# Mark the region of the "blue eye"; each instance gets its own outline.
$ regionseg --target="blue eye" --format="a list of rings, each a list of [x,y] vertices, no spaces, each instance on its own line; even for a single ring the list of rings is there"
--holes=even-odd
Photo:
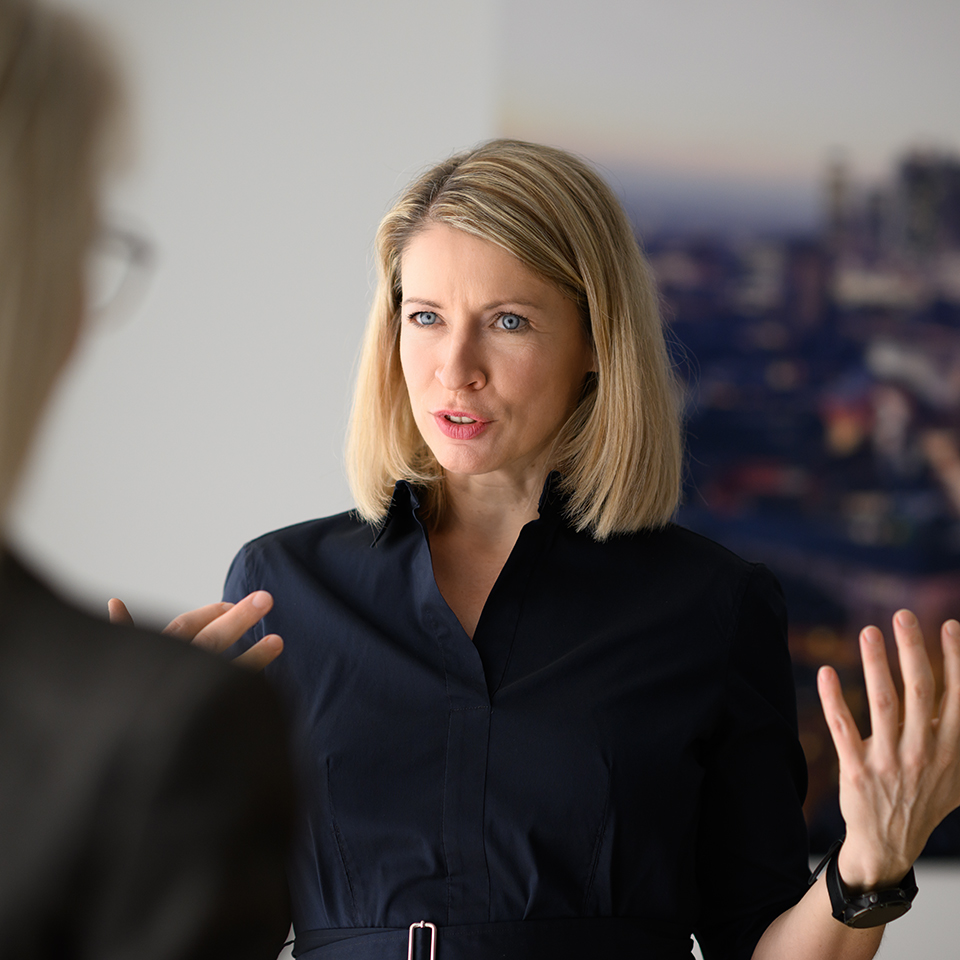
[[[422,326],[429,326],[434,324],[437,319],[436,313],[429,311],[421,311],[413,314],[413,318],[415,322]]]
[[[516,330],[520,328],[525,321],[520,316],[513,314],[503,314],[499,319],[503,328],[507,330]]]

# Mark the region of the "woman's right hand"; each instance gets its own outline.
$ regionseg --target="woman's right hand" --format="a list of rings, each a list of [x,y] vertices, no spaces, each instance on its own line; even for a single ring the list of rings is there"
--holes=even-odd
[[[238,603],[220,602],[211,604],[183,613],[170,622],[162,632],[186,641],[217,655],[232,645],[270,610],[274,600],[267,591],[253,591]],[[283,641],[278,634],[268,634],[231,662],[258,672],[282,653]],[[110,623],[133,625],[133,620],[124,603],[115,597],[107,601]]]
[[[935,678],[917,617],[910,610],[900,610],[893,616],[893,631],[904,689],[903,708],[890,669],[883,635],[875,626],[866,627],[859,636],[870,718],[870,736],[862,738],[841,690],[835,669],[822,667],[817,679],[824,712],[839,758],[840,807],[846,826],[846,838],[836,861],[845,884],[863,891],[896,886],[922,851],[933,829],[960,804],[960,622],[948,619],[941,628],[945,692],[937,702]]]

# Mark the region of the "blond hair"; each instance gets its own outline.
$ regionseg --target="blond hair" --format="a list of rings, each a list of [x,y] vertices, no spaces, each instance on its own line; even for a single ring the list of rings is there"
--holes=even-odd
[[[416,428],[401,369],[398,348],[401,300],[400,256],[410,239],[431,224],[444,223],[501,246],[577,303],[597,362],[597,374],[588,376],[576,409],[558,437],[553,465],[562,474],[570,522],[601,540],[614,534],[661,526],[673,516],[679,498],[682,452],[678,390],[666,347],[655,284],[621,205],[601,177],[584,162],[562,150],[515,140],[495,140],[436,165],[413,182],[381,222],[376,239],[378,284],[364,337],[347,446],[348,475],[360,515],[374,524],[384,519],[396,479],[406,479],[427,487],[442,505],[442,471]]]
[[[84,255],[94,227],[96,190],[102,167],[107,120],[117,112],[118,94],[112,65],[93,36],[71,14],[27,0],[0,0],[0,516],[5,511],[38,419],[55,378],[72,346],[82,311]]]

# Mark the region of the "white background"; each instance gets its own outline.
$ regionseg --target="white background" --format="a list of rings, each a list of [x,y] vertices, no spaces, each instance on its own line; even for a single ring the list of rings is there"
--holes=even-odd
[[[113,192],[112,206],[147,229],[158,245],[159,264],[142,306],[121,325],[90,334],[56,397],[14,517],[15,539],[75,596],[99,609],[112,594],[126,598],[141,622],[159,622],[178,611],[217,598],[229,560],[243,542],[271,528],[350,507],[340,456],[354,362],[371,292],[371,244],[377,222],[397,192],[421,166],[502,131],[532,135],[536,120],[556,131],[553,115],[537,118],[544,82],[569,82],[567,66],[617,72],[632,50],[626,30],[612,30],[610,57],[577,27],[583,17],[568,3],[546,9],[524,0],[513,32],[497,0],[432,0],[324,2],[301,0],[73,0],[108,23],[124,50],[139,130],[138,166]],[[915,911],[892,927],[881,955],[888,959],[956,956],[960,870],[926,866]],[[714,77],[719,76],[722,19],[694,42],[674,25],[666,34],[677,47],[667,54],[678,80],[673,89],[693,89],[683,78],[708,54]],[[815,6],[855,40],[858,13],[869,16],[870,5],[842,3]],[[678,157],[686,142],[666,132],[653,161]],[[754,43],[780,34],[765,3]],[[661,49],[649,33],[654,22],[629,14],[649,52]],[[926,21],[952,17],[956,6],[932,3]],[[923,79],[946,70],[933,60],[943,43],[930,47]],[[687,29],[696,29],[696,3],[683,0]],[[628,16],[625,4],[606,0],[612,18]],[[598,4],[583,5],[597,22]]]

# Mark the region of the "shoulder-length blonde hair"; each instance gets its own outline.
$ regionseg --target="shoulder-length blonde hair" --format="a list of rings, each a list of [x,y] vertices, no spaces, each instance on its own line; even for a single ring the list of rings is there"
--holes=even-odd
[[[554,465],[563,476],[569,520],[601,541],[614,534],[661,526],[673,516],[679,498],[682,452],[678,391],[665,343],[654,281],[622,207],[602,178],[581,160],[561,150],[515,140],[495,140],[434,166],[410,185],[380,224],[376,239],[378,284],[364,338],[347,447],[347,471],[360,514],[373,523],[384,519],[396,479],[407,479],[435,490],[434,501],[442,504],[442,472],[415,425],[399,361],[402,250],[412,237],[432,224],[444,223],[501,246],[576,302],[596,357],[597,375],[588,375],[579,403],[558,439]]]
[[[119,92],[111,59],[72,14],[29,0],[4,0],[0,5],[0,517],[5,512],[32,434],[51,387],[75,339],[83,308],[83,267],[85,254],[96,220],[96,194],[107,145],[106,131],[119,110]]]

